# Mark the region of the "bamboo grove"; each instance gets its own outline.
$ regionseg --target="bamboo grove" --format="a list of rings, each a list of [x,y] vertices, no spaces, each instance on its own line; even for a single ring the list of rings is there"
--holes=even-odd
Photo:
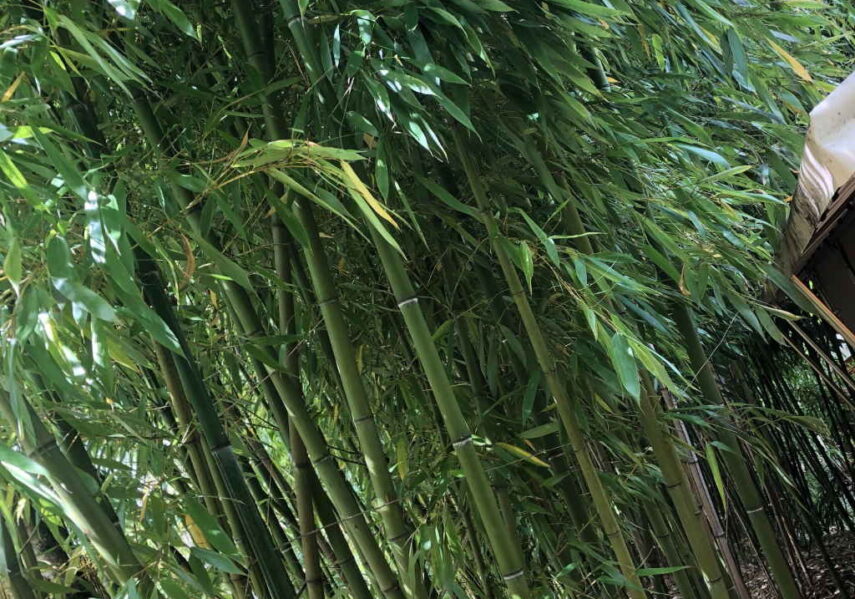
[[[485,598],[516,597],[749,599],[744,565],[759,564],[781,599],[815,596],[803,555],[819,549],[839,596],[848,596],[845,568],[827,548],[828,535],[855,527],[853,383],[840,342],[771,265],[797,168],[807,113],[853,66],[853,12],[847,2],[724,0],[416,0],[335,1],[3,0],[0,15],[0,162],[2,338],[0,541],[5,593],[15,599],[70,598]],[[775,284],[784,307],[770,303]]]

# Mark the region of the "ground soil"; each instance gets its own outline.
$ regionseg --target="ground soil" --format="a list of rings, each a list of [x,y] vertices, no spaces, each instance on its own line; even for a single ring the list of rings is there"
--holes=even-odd
[[[842,533],[826,537],[825,542],[829,555],[836,565],[838,573],[846,588],[846,593],[841,592],[837,587],[826,563],[816,546],[803,555],[808,581],[803,599],[855,599],[855,533]],[[750,564],[744,567],[745,580],[753,599],[778,599],[778,595],[770,583],[764,570],[757,564]]]

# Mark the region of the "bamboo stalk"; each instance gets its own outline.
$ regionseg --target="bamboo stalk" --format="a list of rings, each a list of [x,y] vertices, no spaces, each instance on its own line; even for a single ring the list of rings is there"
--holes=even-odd
[[[371,532],[359,506],[352,494],[349,485],[328,451],[324,438],[306,409],[298,387],[281,375],[279,371],[265,364],[264,369],[288,412],[306,446],[317,473],[326,487],[340,517],[351,535],[358,544],[383,593],[390,599],[396,599],[401,592],[397,579]],[[264,336],[264,328],[246,291],[231,280],[224,284],[226,296],[236,315],[244,335],[251,339]],[[154,147],[162,147],[163,134],[150,106],[138,91],[134,101],[134,106],[144,130]],[[186,207],[192,200],[183,188],[175,186],[173,191],[179,204]],[[187,215],[192,227],[199,229],[199,211],[192,211]],[[275,361],[276,357],[268,346],[259,349],[269,354],[270,361]],[[287,426],[281,433],[288,438]]]
[[[136,252],[137,268],[144,292],[151,306],[170,328],[179,342],[184,355],[172,354],[185,393],[196,414],[203,434],[210,449],[210,453],[224,484],[224,502],[233,502],[240,524],[239,529],[252,558],[258,563],[269,593],[276,598],[287,598],[295,596],[294,590],[279,561],[273,542],[253,501],[245,479],[219,416],[213,400],[209,394],[196,365],[192,362],[192,353],[171,306],[155,264],[141,249]]]
[[[3,514],[0,514],[0,574],[7,579],[13,599],[38,599],[31,584],[23,573],[20,557],[15,547],[6,519]]]
[[[22,426],[7,392],[3,389],[0,393],[0,411],[9,424],[18,423],[18,440],[28,456],[47,471],[52,487],[61,500],[71,520],[91,542],[107,565],[112,577],[121,584],[132,578],[139,576],[144,586],[148,586],[147,576],[124,535],[123,531],[117,526],[73,465],[61,450],[53,436],[25,398],[19,396],[18,401],[27,424]]]
[[[418,304],[418,296],[404,268],[403,263],[396,251],[371,228],[371,234],[417,354],[427,377],[453,446],[461,465],[475,505],[483,524],[500,569],[501,574],[512,595],[523,597],[530,597],[520,546],[514,544],[515,535],[507,535],[507,524],[501,513],[497,499],[491,488],[480,460],[472,442],[472,434],[459,406],[422,311]]]
[[[310,206],[295,201],[294,210],[309,238],[310,247],[306,254],[310,276],[327,330],[336,363],[360,445],[365,454],[369,475],[375,494],[374,507],[379,513],[398,568],[398,581],[394,582],[392,572],[378,572],[378,579],[385,592],[393,593],[410,570],[409,564],[411,531],[406,523],[400,501],[389,471],[387,460],[375,421],[356,365],[355,354],[339,304],[331,274]],[[245,0],[234,0],[232,4],[238,23],[245,52],[264,82],[272,80],[272,57],[265,52],[255,34],[255,20],[251,12],[251,4]],[[277,115],[278,108],[268,95],[264,100],[265,120],[268,135],[278,139],[285,133],[285,126]],[[403,589],[407,595],[419,599],[426,597],[420,575],[416,575]],[[310,74],[318,75],[319,71],[310,63]],[[288,25],[292,28],[302,25],[291,19]],[[377,566],[381,567],[380,559],[375,559]],[[389,578],[386,583],[380,578]]]
[[[486,193],[459,131],[455,130],[454,135],[458,155],[487,230],[493,250],[498,259],[512,298],[516,305],[541,369],[546,380],[547,387],[554,401],[593,501],[602,526],[615,554],[622,573],[631,586],[628,591],[632,599],[643,599],[646,595],[609,498],[591,458],[585,438],[573,412],[573,406],[559,377],[553,357],[546,344],[545,339],[529,303],[519,277],[502,246],[498,242],[498,227],[491,214]]]
[[[371,599],[372,595],[361,573],[353,553],[341,531],[340,523],[336,519],[335,511],[328,497],[324,492],[313,470],[309,471],[314,509],[320,522],[321,529],[326,535],[332,554],[332,559],[329,560],[333,567],[339,569],[351,596],[355,599]],[[266,474],[266,480],[269,491],[273,495],[274,505],[284,517],[285,498],[288,493],[288,486],[281,473],[276,467],[263,445],[250,434],[245,438],[253,456],[260,462],[260,467]],[[292,519],[293,515],[289,512],[287,518]]]
[[[172,391],[181,387],[192,397],[191,404],[199,416],[208,445],[206,459],[216,464],[218,471],[209,468],[217,485],[218,496],[223,497],[223,507],[227,515],[232,512],[231,522],[235,523],[237,535],[247,549],[253,546],[246,539],[252,537],[261,550],[262,558],[251,561],[250,574],[257,592],[264,595],[255,564],[261,564],[260,569],[273,596],[287,598],[295,596],[289,580],[269,562],[272,556],[272,543],[264,531],[260,516],[251,509],[241,510],[242,520],[236,517],[233,505],[229,503],[237,494],[247,505],[251,505],[250,495],[226,437],[212,401],[196,368],[190,361],[189,347],[185,341],[153,260],[138,247],[134,250],[136,271],[151,302],[157,302],[159,310],[155,309],[183,344],[184,356],[174,355],[174,363],[179,373],[180,382],[172,381]],[[94,110],[86,99],[85,90],[79,78],[75,78],[77,99],[88,116],[78,124],[97,142],[92,150],[97,156],[106,148],[106,143],[97,127],[97,119]],[[153,115],[149,113],[150,119],[146,120],[143,127],[154,133],[156,125]],[[244,529],[248,522],[250,531]]]
[[[727,566],[727,570],[734,584],[736,595],[741,599],[751,599],[737,562],[732,551],[717,511],[713,502],[696,454],[691,452],[688,461],[684,461],[695,496],[699,497],[703,511],[710,526],[714,538]],[[677,419],[675,425],[679,436],[688,447],[692,448],[692,443],[687,427],[682,420]],[[662,393],[667,407],[673,409],[674,405],[669,393],[664,389]]]
[[[293,423],[289,423],[289,434],[291,442],[291,454],[295,470],[294,477],[294,484],[306,586],[308,599],[323,599],[324,590],[312,499],[310,465],[306,449]],[[291,264],[288,249],[290,242],[286,231],[278,217],[274,216],[271,220],[276,273],[285,285],[292,283]],[[278,295],[279,329],[283,335],[293,335],[296,331],[296,320],[293,295],[283,288]],[[299,384],[299,369],[298,350],[295,344],[284,344],[283,364],[286,370],[286,375],[294,379],[295,386]]]
[[[643,508],[651,527],[651,531],[667,561],[670,566],[681,566],[681,561],[674,537],[674,533],[669,526],[661,511],[661,506],[655,505],[645,502]],[[696,599],[696,594],[685,568],[677,571],[672,574],[675,584],[683,599]]]
[[[183,444],[189,464],[188,470],[191,474],[208,512],[216,517],[224,529],[228,529],[239,544],[243,541],[238,528],[239,524],[234,509],[226,509],[229,503],[221,504],[219,500],[221,495],[215,482],[217,474],[205,457],[206,448],[192,420],[192,413],[183,390],[175,364],[168,350],[159,344],[153,341],[156,359],[168,391],[172,413],[175,418],[175,431],[183,440]],[[236,599],[245,599],[244,576],[237,574],[230,574],[229,579]],[[255,570],[251,579],[257,584],[261,575]],[[257,592],[262,593],[264,588],[258,585]]]
[[[675,506],[679,519],[713,599],[726,599],[729,595],[727,578],[721,568],[715,552],[715,543],[705,522],[700,516],[700,510],[685,473],[681,467],[679,458],[668,431],[661,422],[661,408],[654,393],[649,375],[642,371],[642,396],[640,402],[640,414],[642,427],[652,446],[656,460],[660,467],[667,491]],[[554,180],[539,152],[529,143],[527,154],[548,190],[557,199],[565,199],[563,219],[570,233],[574,236],[579,250],[588,255],[593,252],[593,245],[589,239],[565,179],[562,174],[560,187]]]
[[[294,202],[293,209],[308,236],[310,246],[305,253],[310,277],[331,344],[334,358],[361,449],[365,453],[368,472],[375,494],[373,505],[380,515],[397,565],[399,581],[409,572],[410,543],[412,532],[406,521],[399,497],[391,476],[379,432],[356,364],[355,353],[338,299],[338,295],[311,207],[303,202]],[[251,12],[251,3],[245,0],[234,0],[232,4],[238,22],[244,48],[248,58],[265,82],[272,80],[272,59],[260,44],[255,32],[255,20]],[[278,108],[272,98],[266,95],[264,103],[265,120],[268,138],[278,139],[285,135],[286,129],[278,115]],[[407,594],[418,599],[427,597],[419,575],[404,588]],[[298,25],[288,21],[292,28]]]
[[[774,530],[764,510],[762,496],[755,485],[736,435],[727,427],[723,427],[720,433],[722,440],[732,451],[721,452],[726,465],[734,479],[736,490],[744,505],[750,522],[764,553],[783,599],[797,599],[801,596],[786,560],[776,539]],[[690,312],[687,306],[681,302],[672,302],[672,315],[682,336],[692,367],[697,375],[700,388],[705,399],[708,403],[716,405],[725,405],[710,363],[703,349]]]
[[[303,201],[298,200],[293,203],[293,210],[308,236],[309,246],[304,254],[315,293],[331,342],[337,368],[350,409],[350,414],[360,447],[365,454],[369,475],[375,494],[374,508],[379,512],[398,567],[399,578],[410,570],[409,557],[412,532],[405,519],[398,494],[391,477],[387,459],[367,396],[357,368],[355,353],[338,299],[338,293],[335,287],[311,207]],[[418,575],[405,590],[409,596],[420,598],[426,597],[426,592]]]

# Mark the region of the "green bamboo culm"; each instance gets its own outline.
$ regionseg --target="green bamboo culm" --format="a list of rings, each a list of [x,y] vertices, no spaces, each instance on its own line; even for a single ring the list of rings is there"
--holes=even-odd
[[[530,596],[521,547],[514,545],[515,535],[507,534],[507,527],[511,525],[503,516],[473,444],[471,432],[454,395],[452,387],[438,352],[400,255],[368,224],[369,229],[421,364],[425,372],[461,465],[478,513],[484,525],[498,564],[502,578],[512,596],[524,598]],[[295,211],[308,235],[310,246],[307,257],[319,302],[323,310],[340,313],[332,286],[329,270],[311,210],[304,202],[295,202]],[[282,5],[299,50],[309,64],[315,64],[299,13],[292,2],[283,0]],[[329,328],[337,319],[334,314],[325,319]],[[334,350],[336,345],[334,332],[329,330]],[[339,372],[345,377],[340,365]],[[327,88],[319,83],[318,88]]]
[[[265,589],[260,580],[263,575],[268,592],[273,596],[294,597],[294,590],[279,564],[275,564],[275,553],[272,542],[266,534],[259,514],[255,511],[256,518],[253,523],[252,509],[236,510],[235,505],[242,503],[253,505],[250,494],[233,454],[229,460],[230,445],[216,414],[216,409],[197,370],[188,360],[189,348],[185,343],[185,356],[174,355],[172,359],[179,373],[180,382],[174,379],[174,372],[164,360],[162,372],[171,391],[177,394],[179,404],[186,391],[194,398],[190,401],[199,416],[200,409],[207,417],[202,426],[210,454],[207,459],[220,469],[213,476],[219,497],[223,498],[223,507],[234,530],[244,547],[258,550],[263,557],[252,561],[250,565],[250,575],[257,593],[264,594]],[[183,335],[166,294],[156,264],[141,248],[137,247],[135,251],[137,274],[142,283],[144,293],[151,303],[157,301],[155,311],[169,324],[177,339],[183,339]],[[97,129],[95,113],[83,95],[77,101],[89,118],[79,123],[84,130],[96,135],[95,139],[103,139]],[[153,114],[149,113],[145,123],[152,134],[156,125]],[[94,146],[93,152],[99,156],[106,148],[106,141]],[[237,516],[238,512],[243,517],[240,521]],[[239,484],[243,483],[243,495]],[[184,414],[188,422],[190,415]],[[84,93],[78,88],[77,94]],[[246,529],[247,521],[251,525]]]
[[[7,520],[4,514],[0,514],[0,576],[7,581],[13,599],[39,599],[31,583],[24,574],[20,558],[15,546]]]
[[[727,599],[730,595],[727,578],[721,568],[713,537],[699,507],[697,499],[692,490],[669,431],[662,421],[662,410],[648,374],[644,371],[641,375],[643,388],[639,404],[642,428],[651,444],[655,457],[660,469],[665,487],[674,505],[680,522],[712,599]],[[559,201],[563,201],[562,221],[569,234],[573,235],[581,252],[590,256],[594,251],[593,244],[588,236],[565,177],[560,176],[560,185],[554,180],[541,155],[533,145],[529,145],[527,154],[550,193]],[[614,310],[614,306],[610,298],[606,298],[607,305]]]
[[[663,506],[652,502],[644,502],[643,507],[654,537],[669,565],[674,566],[688,565],[683,564],[676,544],[675,533],[670,527],[663,514]],[[686,569],[682,569],[674,573],[675,584],[683,599],[698,599]]]
[[[303,565],[308,599],[322,599],[324,594],[317,529],[315,523],[312,496],[311,467],[305,447],[294,424],[289,422],[289,433],[291,444],[291,452],[294,469],[294,487],[299,528],[303,558]],[[289,248],[291,242],[287,232],[278,217],[274,215],[271,221],[275,268],[279,278],[285,286],[279,292],[277,300],[280,332],[286,336],[296,335],[296,318],[293,293],[286,288],[292,283],[291,263]],[[299,386],[299,355],[296,343],[285,343],[282,360],[287,376],[294,380],[294,385]]]
[[[338,293],[334,285],[329,266],[311,207],[304,200],[296,200],[292,205],[299,222],[308,235],[309,246],[304,253],[317,300],[332,346],[336,364],[350,409],[350,414],[360,447],[365,454],[366,463],[375,493],[374,507],[379,512],[398,567],[399,578],[409,571],[410,540],[412,532],[406,523],[397,491],[392,480],[386,456],[366,393],[357,368],[355,353],[338,300]],[[426,597],[422,583],[415,579],[405,590],[408,595],[417,599]]]
[[[410,570],[410,540],[412,533],[406,523],[401,503],[390,474],[387,460],[366,392],[358,371],[354,350],[344,316],[338,303],[338,297],[311,207],[301,202],[294,201],[293,209],[308,237],[310,244],[305,253],[311,280],[332,347],[335,362],[361,448],[365,453],[367,467],[375,494],[374,507],[380,514],[398,569],[398,581],[402,581]],[[246,0],[234,0],[232,4],[238,23],[244,49],[250,62],[265,83],[272,79],[272,60],[261,46],[257,33],[257,24],[251,12],[252,3]],[[264,97],[265,122],[268,136],[276,139],[284,136],[287,132],[270,95]],[[411,584],[404,584],[404,592],[409,596],[419,599],[426,597],[426,592],[421,582],[422,577],[417,574]],[[393,586],[387,586],[388,592],[394,592]]]
[[[262,573],[270,598],[292,598],[296,596],[293,586],[288,578],[270,535],[256,507],[237,459],[219,416],[215,403],[209,394],[197,366],[192,361],[192,353],[173,310],[155,263],[143,250],[137,249],[136,254],[137,269],[144,293],[150,305],[169,327],[179,342],[183,355],[174,353],[173,358],[186,395],[193,408],[215,464],[224,484],[224,502],[234,502],[240,524],[238,528],[244,543]]]
[[[168,349],[153,341],[155,356],[170,399],[171,409],[181,433],[181,438],[185,440],[184,446],[189,464],[188,469],[208,512],[216,517],[224,529],[229,529],[239,544],[243,541],[239,528],[240,524],[231,501],[220,501],[225,495],[219,475],[208,457],[209,452],[193,421],[192,409],[185,395],[175,363]],[[230,583],[236,599],[245,599],[244,578],[240,575],[230,574]],[[263,593],[260,574],[255,564],[250,564],[250,577],[257,593]]]
[[[499,567],[502,578],[512,596],[530,597],[524,564],[521,559],[521,548],[513,546],[513,536],[506,533],[506,523],[501,514],[499,506],[474,445],[471,431],[461,410],[421,308],[418,304],[419,298],[407,274],[400,255],[371,227],[371,234],[418,357],[432,390],[454,449],[462,468],[478,514],[482,521]]]
[[[774,580],[783,599],[799,599],[801,595],[795,582],[789,565],[778,542],[772,525],[765,511],[763,498],[752,477],[739,441],[729,425],[720,428],[718,434],[730,451],[721,452],[724,462],[734,480],[736,491],[742,502],[763,553],[767,560]],[[698,383],[705,400],[710,404],[725,406],[725,402],[720,390],[711,364],[703,348],[689,308],[683,301],[673,301],[672,306],[672,316],[682,337],[692,368],[696,374]]]
[[[645,433],[653,448],[662,476],[664,484],[677,512],[678,518],[685,533],[704,580],[712,599],[729,599],[728,582],[720,566],[712,537],[693,493],[670,436],[663,430],[661,422],[661,408],[646,376],[640,404],[642,423]]]
[[[518,275],[504,249],[498,242],[499,230],[492,214],[486,192],[469,154],[469,150],[459,129],[453,131],[457,155],[464,169],[467,180],[471,189],[490,239],[491,246],[498,259],[512,298],[517,308],[540,367],[544,374],[548,390],[554,401],[586,484],[588,488],[602,527],[609,541],[622,573],[629,583],[628,592],[633,599],[645,599],[646,595],[610,500],[592,460],[584,435],[577,422],[572,403],[562,382],[559,377],[556,365],[529,303]]]
[[[144,568],[134,553],[123,532],[113,521],[110,515],[100,503],[92,491],[94,480],[89,485],[83,478],[84,474],[73,465],[61,450],[54,437],[24,397],[17,396],[18,407],[13,407],[10,395],[4,390],[0,390],[0,411],[7,422],[18,422],[18,440],[28,457],[44,469],[56,494],[60,497],[65,509],[77,527],[92,543],[106,564],[108,570],[115,581],[121,584],[138,576],[144,588],[149,588],[150,583],[144,575]],[[23,419],[16,417],[19,412]]]
[[[377,541],[371,533],[362,511],[342,473],[330,454],[322,434],[306,409],[299,389],[278,370],[265,365],[259,374],[261,379],[269,379],[288,412],[305,444],[316,471],[328,491],[340,518],[359,547],[384,595],[390,599],[396,599],[401,592],[397,577],[390,567]],[[224,282],[225,295],[238,319],[243,334],[250,338],[264,337],[264,327],[246,290],[232,280]],[[163,133],[159,123],[144,95],[138,89],[134,99],[134,109],[151,144],[156,148],[163,149]],[[192,201],[188,191],[174,184],[172,191],[176,202],[183,207],[189,206]],[[187,217],[191,226],[201,234],[200,214],[197,208],[188,212]],[[276,357],[271,348],[266,345],[260,349],[268,354],[269,362],[276,362]],[[286,440],[289,436],[287,425],[280,432]]]

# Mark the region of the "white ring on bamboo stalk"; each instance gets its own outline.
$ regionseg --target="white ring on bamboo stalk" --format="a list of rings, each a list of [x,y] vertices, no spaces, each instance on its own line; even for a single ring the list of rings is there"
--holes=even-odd
[[[762,505],[758,507],[750,510],[747,510],[746,512],[747,514],[751,514],[759,512],[763,510],[765,508]]]
[[[467,444],[471,443],[473,438],[471,434],[466,437],[457,441],[453,442],[452,446],[456,449],[457,449]]]
[[[508,581],[510,581],[520,577],[524,575],[524,569],[520,569],[517,571],[507,575],[503,575],[503,580]]]
[[[411,303],[418,303],[419,299],[417,296],[415,296],[410,298],[403,300],[397,304],[399,308],[403,308],[406,304],[407,305]]]

